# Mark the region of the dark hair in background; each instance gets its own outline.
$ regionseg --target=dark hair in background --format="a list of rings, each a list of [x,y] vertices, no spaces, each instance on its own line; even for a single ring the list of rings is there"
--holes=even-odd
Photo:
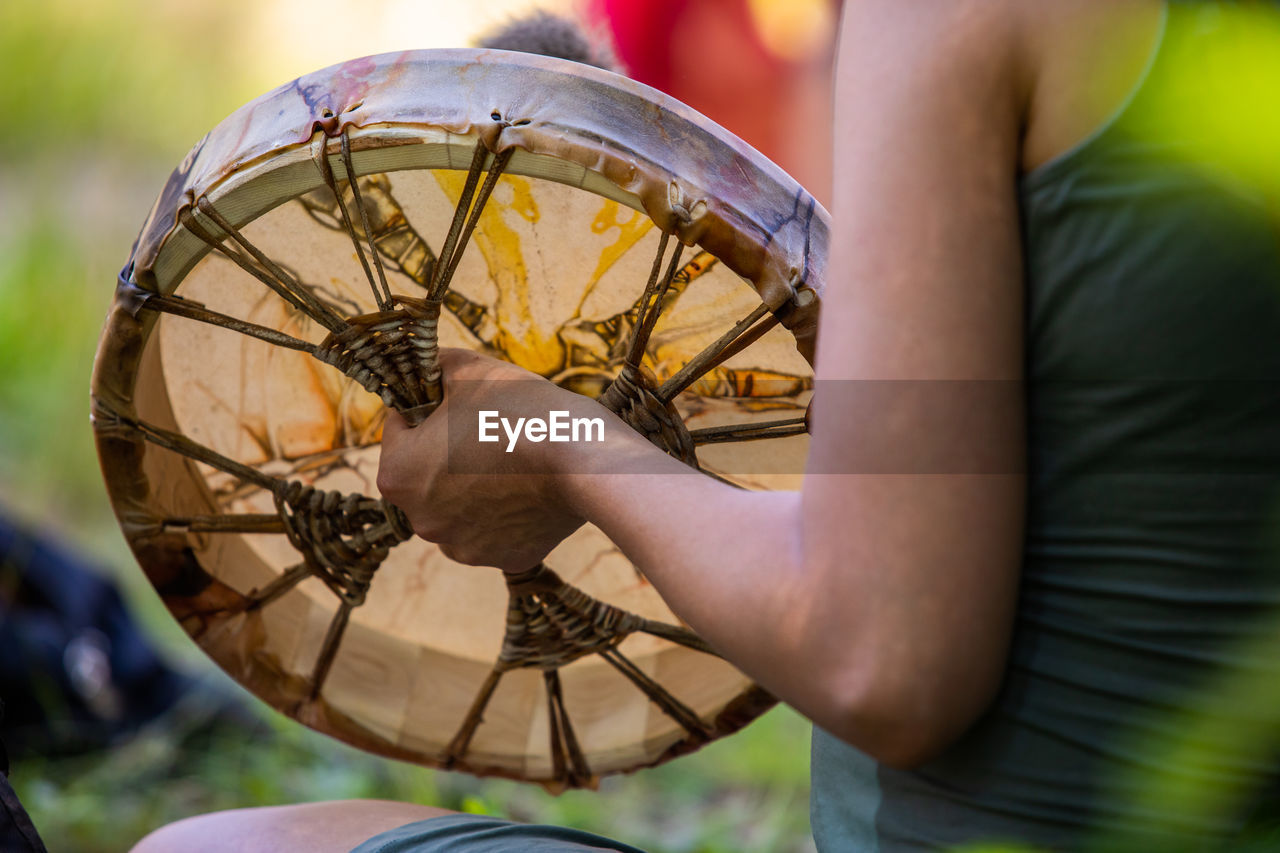
[[[611,40],[605,32],[588,32],[576,18],[543,10],[535,10],[524,16],[516,18],[494,28],[477,39],[477,47],[517,51],[560,58],[621,73],[620,64],[615,54]]]

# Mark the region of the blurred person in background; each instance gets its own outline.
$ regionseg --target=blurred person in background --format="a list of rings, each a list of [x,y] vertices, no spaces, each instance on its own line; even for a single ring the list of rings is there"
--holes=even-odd
[[[1252,817],[1275,807],[1277,709],[1218,689],[1225,684],[1274,685],[1280,676],[1273,638],[1280,609],[1280,566],[1266,544],[1280,493],[1280,117],[1280,13],[1272,3],[1083,0],[1068,4],[975,0],[925,4],[848,0],[841,21],[835,91],[832,249],[819,345],[809,474],[800,493],[741,492],[687,471],[615,421],[605,445],[524,445],[523,452],[492,457],[484,446],[451,472],[441,457],[446,417],[410,429],[393,415],[385,432],[379,487],[453,559],[522,572],[587,520],[614,539],[688,623],[744,671],[814,721],[812,816],[820,850],[938,850],[996,839],[1071,850],[1099,842],[1130,850],[1232,848]],[[595,836],[400,803],[341,802],[213,814],[176,823],[144,839],[138,850],[538,850],[633,849]],[[447,407],[498,408],[502,380],[531,378],[515,367],[453,350],[444,356]],[[512,479],[500,513],[475,478],[484,468],[556,472]],[[546,406],[609,419],[602,408],[546,383]],[[1144,784],[1181,780],[1199,800],[1144,798]],[[609,474],[624,457],[649,464],[652,477]],[[1190,752],[1179,738],[1190,729],[1206,735]],[[636,503],[665,507],[660,517],[632,512]],[[708,62],[701,74],[733,73]]]
[[[619,62],[627,75],[662,91],[696,109],[751,144],[785,170],[824,204],[829,205],[830,167],[831,73],[840,0],[585,0],[586,20],[614,41]]]

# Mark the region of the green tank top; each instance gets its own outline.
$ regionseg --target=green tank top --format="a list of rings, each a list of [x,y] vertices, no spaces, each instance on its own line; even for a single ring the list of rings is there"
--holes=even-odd
[[[1280,234],[1274,214],[1280,186],[1280,33],[1242,22],[1244,5],[1174,2],[1167,7],[1157,48],[1139,86],[1115,117],[1080,145],[1024,177],[1019,185],[1026,264],[1029,492],[1024,563],[1015,635],[1004,686],[989,713],[941,757],[906,773],[881,766],[819,729],[813,734],[811,811],[815,838],[823,851],[896,851],[944,848],[984,840],[1018,841],[1054,849],[1076,849],[1097,839],[1129,839],[1120,849],[1169,849],[1133,839],[1164,831],[1183,841],[1230,838],[1245,813],[1230,791],[1256,791],[1276,774],[1277,750],[1258,743],[1259,721],[1272,720],[1271,745],[1280,744],[1275,722],[1280,701],[1280,559],[1266,541],[1280,526]],[[1198,761],[1186,761],[1191,732],[1200,732]],[[1212,811],[1201,807],[1225,791],[1225,806]]]

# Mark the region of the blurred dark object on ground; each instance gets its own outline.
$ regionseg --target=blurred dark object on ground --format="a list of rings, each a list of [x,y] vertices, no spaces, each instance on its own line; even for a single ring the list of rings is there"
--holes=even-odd
[[[0,768],[7,778],[9,758],[54,758],[88,753],[116,745],[144,731],[157,732],[190,751],[229,726],[251,738],[267,726],[230,688],[210,679],[196,678],[168,665],[128,612],[120,592],[83,557],[42,534],[21,527],[0,511]],[[0,851],[45,852],[35,829],[5,777],[0,780]]]
[[[0,514],[0,649],[0,697],[7,703],[0,734],[14,759],[33,754],[68,755],[105,747],[133,733],[171,708],[193,683],[191,678],[166,665],[130,616],[117,589],[82,558],[47,537],[21,528]]]
[[[169,665],[130,615],[117,588],[81,556],[38,532],[21,528],[0,511],[0,650],[0,697],[6,704],[0,734],[11,758],[68,756],[105,748],[129,738],[145,727],[170,728],[176,737],[189,738],[200,729],[225,724],[254,728],[261,722],[234,693],[220,684],[190,676]]]

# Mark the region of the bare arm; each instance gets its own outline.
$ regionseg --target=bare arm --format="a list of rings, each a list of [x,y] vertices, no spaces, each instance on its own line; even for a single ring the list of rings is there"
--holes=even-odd
[[[676,612],[746,672],[823,727],[885,762],[909,765],[938,750],[966,728],[990,701],[1003,672],[1016,595],[1022,532],[1022,414],[1017,388],[1022,362],[1021,274],[1014,186],[1022,99],[1003,2],[863,0],[848,3],[842,27],[837,86],[833,251],[821,329],[810,471],[801,493],[747,493],[693,475],[611,421],[607,449],[532,446],[558,474],[520,477],[510,458],[493,462],[518,474],[502,482],[448,473],[425,449],[442,438],[436,416],[414,431],[393,422],[386,432],[379,486],[408,511],[418,530],[460,560],[523,570],[583,519],[597,524],[641,567]],[[445,376],[512,376],[507,369],[453,353]],[[545,392],[556,408],[594,406],[548,386]],[[610,474],[626,456],[642,462],[653,474]],[[448,406],[494,407],[457,392]],[[529,544],[495,554],[493,542],[505,539]],[[935,471],[910,460],[944,460]],[[502,518],[475,526],[479,515]]]

